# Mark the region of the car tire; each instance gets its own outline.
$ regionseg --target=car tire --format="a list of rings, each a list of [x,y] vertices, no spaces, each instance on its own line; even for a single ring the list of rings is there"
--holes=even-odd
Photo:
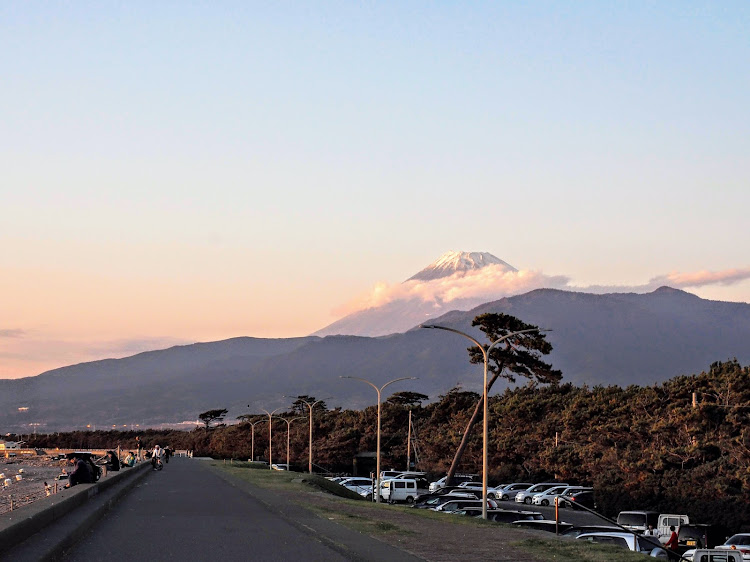
[[[525,499],[524,497],[523,503],[527,505],[530,505],[532,500],[530,497],[526,497]]]
[[[544,506],[549,506],[549,501],[545,499],[544,499],[542,500],[541,501],[541,505]]]
[[[406,503],[409,504],[413,504],[414,502],[414,498],[410,496],[409,495],[406,499]]]
[[[368,501],[372,501],[373,499],[373,495],[371,494],[369,494],[365,496],[365,499]]]

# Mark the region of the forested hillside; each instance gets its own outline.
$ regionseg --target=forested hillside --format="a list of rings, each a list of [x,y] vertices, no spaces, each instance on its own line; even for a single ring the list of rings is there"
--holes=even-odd
[[[628,508],[654,509],[662,512],[685,513],[700,521],[726,524],[736,530],[750,522],[750,368],[733,361],[715,364],[699,375],[678,377],[658,385],[643,387],[577,387],[570,384],[520,387],[490,398],[490,483],[557,478],[566,482],[594,485],[602,511],[611,515]],[[427,406],[420,406],[420,395],[409,392],[393,394],[383,406],[383,467],[405,468],[408,410],[412,408],[419,456],[418,468],[437,476],[447,470],[478,396],[455,388]],[[315,410],[314,462],[337,472],[351,472],[355,454],[375,450],[376,407],[363,410]],[[194,449],[197,454],[248,459],[251,446],[251,426],[247,422],[188,432],[141,432],[144,444]],[[99,446],[133,448],[136,434],[128,432],[79,432],[52,436],[36,436],[32,442],[35,446],[86,447]],[[281,416],[304,416],[291,424],[292,461],[305,468],[307,459],[307,407],[299,402]],[[481,430],[475,428],[461,467],[464,472],[481,472]],[[274,422],[274,461],[284,462],[286,447],[286,423]],[[256,424],[255,457],[267,458],[268,440],[267,423]],[[265,416],[248,416],[254,420]]]

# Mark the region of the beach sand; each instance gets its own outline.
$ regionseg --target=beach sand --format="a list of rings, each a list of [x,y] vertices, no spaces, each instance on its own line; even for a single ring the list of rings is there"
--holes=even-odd
[[[9,511],[12,497],[14,509],[46,496],[44,483],[46,482],[54,489],[55,479],[61,472],[64,467],[68,471],[73,468],[67,461],[53,459],[48,456],[24,456],[13,459],[0,459],[0,473],[5,475],[0,481],[0,514]],[[3,485],[6,479],[11,479],[10,486]],[[60,488],[65,484],[65,480],[57,481]],[[18,474],[23,478],[19,482],[17,479]]]

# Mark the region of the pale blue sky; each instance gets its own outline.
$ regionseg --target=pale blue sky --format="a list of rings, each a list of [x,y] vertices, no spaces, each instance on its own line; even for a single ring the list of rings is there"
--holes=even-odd
[[[399,283],[448,250],[489,251],[520,269],[569,276],[574,284],[640,285],[661,274],[750,268],[750,159],[750,3],[736,2],[322,3],[137,2],[3,3],[0,8],[0,333],[25,335],[0,338],[0,377],[37,374],[38,356],[58,348],[69,354],[45,362],[46,367],[123,348],[135,341],[196,341],[241,335],[286,336],[307,334],[337,319],[334,311],[381,281]],[[694,290],[703,297],[750,301],[750,281],[705,287]]]

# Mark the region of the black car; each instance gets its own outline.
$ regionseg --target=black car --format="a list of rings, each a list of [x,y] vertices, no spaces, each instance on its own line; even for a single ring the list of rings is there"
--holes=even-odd
[[[697,524],[684,524],[680,526],[678,537],[678,543],[677,552],[681,554],[691,549],[698,549],[715,548],[716,546],[724,543],[729,535],[729,530],[725,527],[719,525]]]
[[[597,506],[595,500],[595,496],[593,491],[582,491],[563,499],[572,509],[581,509],[580,506],[595,510]]]
[[[556,521],[550,520],[520,520],[513,522],[513,525],[519,527],[528,529],[541,530],[553,533],[558,532],[563,533],[572,527],[571,523],[562,522],[556,523]]]
[[[586,525],[584,526],[574,526],[567,530],[562,534],[565,536],[569,536],[575,538],[581,534],[587,533],[604,532],[620,532],[623,530],[621,528],[612,526],[596,525]]]

